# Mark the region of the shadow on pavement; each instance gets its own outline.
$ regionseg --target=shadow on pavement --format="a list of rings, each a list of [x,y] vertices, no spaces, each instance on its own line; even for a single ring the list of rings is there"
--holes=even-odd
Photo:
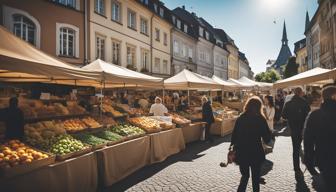
[[[273,162],[269,160],[266,159],[263,164],[261,168],[261,176],[264,176],[268,174],[273,168]]]
[[[231,135],[223,137],[214,137],[214,142],[212,143],[201,141],[199,141],[187,144],[185,150],[179,153],[169,157],[163,162],[157,163],[150,165],[144,167],[127,177],[111,186],[100,190],[106,192],[110,191],[117,192],[125,191],[131,187],[147,179],[169,166],[177,162],[185,161],[186,162],[192,161],[201,157],[205,155],[200,153],[210,148],[221,144],[222,143],[231,142]]]

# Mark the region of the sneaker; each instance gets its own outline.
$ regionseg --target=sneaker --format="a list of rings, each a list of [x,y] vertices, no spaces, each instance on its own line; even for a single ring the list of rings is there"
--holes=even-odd
[[[259,181],[260,184],[265,185],[266,183],[266,182],[265,178],[261,177]]]

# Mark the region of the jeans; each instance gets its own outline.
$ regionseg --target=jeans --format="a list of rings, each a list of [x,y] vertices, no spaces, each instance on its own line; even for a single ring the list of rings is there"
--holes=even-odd
[[[321,174],[323,179],[326,186],[326,188],[327,192],[335,192],[336,190],[335,180],[336,174],[334,171],[330,170],[326,171],[322,171]]]
[[[252,176],[252,180],[253,192],[259,192],[260,190],[260,183],[259,185],[260,179],[261,165],[240,165],[239,167],[242,176],[240,182],[237,192],[245,192],[246,190],[249,178],[250,177],[249,170],[251,167]]]
[[[211,123],[209,124],[210,123],[206,123],[205,128],[205,140],[213,141],[213,139],[210,133]]]
[[[292,134],[291,137],[292,141],[293,153],[293,161],[294,171],[300,171],[300,152],[301,148],[302,138],[301,134]]]

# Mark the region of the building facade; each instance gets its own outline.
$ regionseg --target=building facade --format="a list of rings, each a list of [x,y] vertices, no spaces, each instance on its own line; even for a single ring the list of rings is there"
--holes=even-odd
[[[97,59],[101,59],[108,62],[126,67],[130,69],[159,76],[170,76],[170,68],[171,64],[170,55],[170,34],[171,26],[167,20],[169,13],[165,7],[160,2],[152,1],[141,1],[127,0],[121,1],[113,0],[109,1],[101,0],[90,1],[89,22],[89,33],[90,61]]]
[[[176,74],[183,70],[183,69],[187,69],[193,72],[197,72],[196,56],[196,52],[197,38],[194,34],[192,30],[191,26],[188,22],[183,20],[178,16],[174,14],[172,14],[172,23],[174,27],[172,31],[172,41],[171,46],[172,46],[171,50],[172,54],[172,67],[173,73],[171,74]]]
[[[229,54],[227,50],[223,48],[223,43],[218,40],[217,41],[218,43],[219,44],[214,46],[213,54],[214,56],[214,75],[215,75],[220,78],[226,80],[228,79],[228,56]]]
[[[84,22],[85,0],[79,0],[66,1],[54,0],[48,1],[42,0],[22,1],[2,0],[0,2],[0,23],[15,35],[28,42],[37,48],[66,62],[77,65],[81,65],[85,64],[87,57],[85,39],[85,26]]]
[[[294,44],[295,45],[294,52],[296,56],[296,63],[299,65],[298,70],[299,73],[304,72],[308,70],[308,63],[307,52],[306,43],[306,39],[302,39]]]
[[[249,63],[244,53],[243,53],[239,51],[239,78],[243,77],[247,77],[250,78],[250,72],[249,72],[251,68],[250,69]]]

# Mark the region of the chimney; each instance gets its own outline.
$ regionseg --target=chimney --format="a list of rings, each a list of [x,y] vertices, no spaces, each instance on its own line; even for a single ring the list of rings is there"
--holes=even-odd
[[[185,10],[185,5],[184,6],[183,4],[182,9]]]
[[[191,14],[196,17],[196,13],[194,12],[191,13]]]

